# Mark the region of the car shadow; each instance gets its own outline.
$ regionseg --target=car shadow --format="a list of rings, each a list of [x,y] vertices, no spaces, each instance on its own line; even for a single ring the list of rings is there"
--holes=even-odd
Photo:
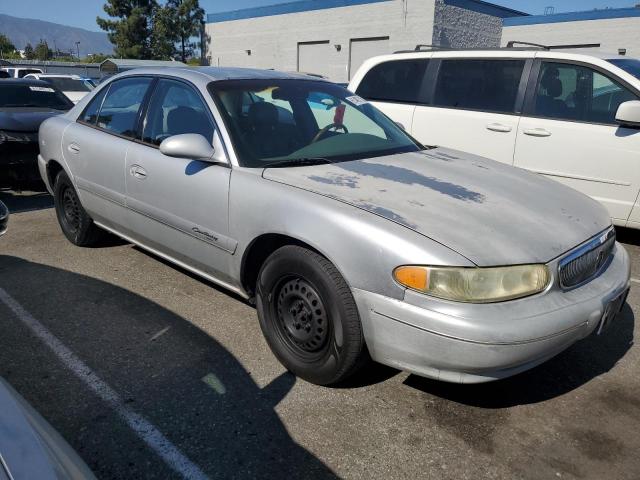
[[[610,327],[600,336],[593,334],[577,343],[557,356],[535,368],[515,376],[494,382],[472,385],[465,385],[446,383],[410,375],[403,383],[410,387],[429,394],[469,406],[491,409],[502,409],[520,405],[539,403],[565,394],[581,386],[612,369],[624,356],[633,344],[635,319],[630,304],[625,304],[624,308]]]
[[[5,189],[0,189],[0,199],[8,208],[11,213],[17,213],[53,208],[53,197],[46,191],[17,191]]]
[[[119,394],[128,407],[154,424],[168,440],[212,478],[337,478],[327,466],[293,439],[274,408],[294,387],[296,378],[286,372],[261,387],[232,353],[206,332],[164,307],[125,289],[97,279],[6,255],[0,255],[0,286]],[[165,478],[176,475],[157,456],[145,447],[115,412],[74,376],[24,326],[15,315],[6,315],[6,305],[0,303],[0,373],[62,434],[100,478]]]
[[[640,246],[640,230],[622,227],[615,226],[617,241],[622,243],[631,245]]]

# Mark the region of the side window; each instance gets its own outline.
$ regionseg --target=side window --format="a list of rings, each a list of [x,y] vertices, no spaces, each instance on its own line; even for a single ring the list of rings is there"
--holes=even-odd
[[[208,109],[198,94],[189,86],[179,81],[165,80],[160,80],[152,96],[144,123],[143,134],[143,141],[157,146],[165,139],[171,136],[180,134],[195,133],[203,135],[207,140],[212,141],[214,128],[208,114]]]
[[[615,115],[620,104],[626,101],[637,100],[636,96],[631,92],[606,76],[587,67],[577,65],[549,62],[543,62],[538,79],[534,108],[534,115],[547,118],[607,124],[615,124]]]
[[[443,60],[439,70],[433,102],[435,106],[503,113],[515,113],[516,101],[525,61],[521,60],[514,60],[456,59],[454,60]]]
[[[380,101],[418,103],[424,103],[420,97],[420,88],[428,63],[428,59],[415,59],[411,60],[401,60],[385,62],[372,67],[365,75],[358,87],[356,93],[360,96],[369,100]]]
[[[98,113],[103,102],[105,96],[109,88],[105,87],[91,100],[80,117],[79,120],[83,122],[95,125],[98,117]]]
[[[141,77],[132,77],[113,82],[110,87],[99,113],[97,122],[97,126],[108,131],[131,137],[135,136],[135,132],[136,120],[148,88],[151,82],[151,78]]]

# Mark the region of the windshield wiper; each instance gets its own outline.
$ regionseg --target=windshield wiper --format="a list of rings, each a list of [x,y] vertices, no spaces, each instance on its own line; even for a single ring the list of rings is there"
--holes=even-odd
[[[294,166],[303,166],[324,164],[331,163],[335,163],[331,160],[323,157],[304,157],[302,158],[291,159],[285,160],[275,161],[267,163],[261,166],[263,168],[283,167]]]

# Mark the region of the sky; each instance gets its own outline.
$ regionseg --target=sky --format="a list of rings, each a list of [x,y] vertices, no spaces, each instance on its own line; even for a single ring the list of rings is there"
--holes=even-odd
[[[0,0],[0,13],[21,17],[39,19],[67,25],[79,27],[94,31],[99,31],[95,21],[96,16],[104,14],[102,7],[104,0]],[[547,6],[554,6],[556,13],[569,11],[588,10],[596,8],[610,8],[633,7],[639,0],[493,0],[494,3],[518,10],[533,14],[542,14]],[[212,13],[284,2],[289,0],[200,0],[200,4],[207,13]]]

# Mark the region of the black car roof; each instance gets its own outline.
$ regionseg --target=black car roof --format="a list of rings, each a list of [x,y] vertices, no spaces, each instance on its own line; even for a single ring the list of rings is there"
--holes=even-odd
[[[41,80],[30,78],[4,78],[0,80],[0,85],[8,84],[17,85],[24,85],[29,86],[27,85],[38,86],[44,86],[54,88],[51,84]]]

